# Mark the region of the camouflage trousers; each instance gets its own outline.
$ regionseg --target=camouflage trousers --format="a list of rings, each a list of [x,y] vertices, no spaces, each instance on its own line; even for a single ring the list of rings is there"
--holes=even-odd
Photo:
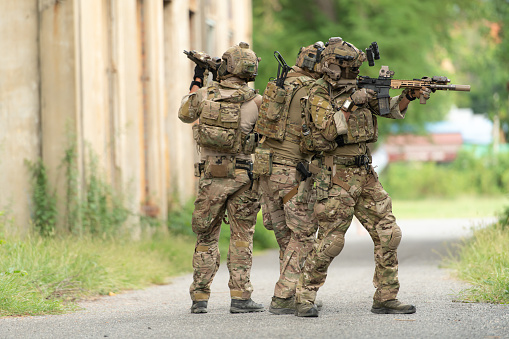
[[[296,295],[296,302],[303,304],[309,304],[314,303],[318,289],[324,284],[328,268],[332,261],[342,251],[344,244],[344,236],[351,223],[354,214],[368,232],[374,244],[375,271],[373,281],[376,290],[373,299],[377,301],[383,301],[395,299],[399,290],[397,248],[401,239],[401,231],[392,212],[392,203],[388,193],[384,190],[372,168],[368,171],[363,167],[337,168],[337,176],[343,182],[348,184],[344,185],[348,190],[332,183],[325,199],[317,201],[315,205],[315,212],[318,220],[321,233],[312,250],[305,261],[303,271],[298,283]],[[321,185],[317,181],[317,190]]]
[[[300,182],[299,188],[299,192],[283,205],[283,197],[299,184],[296,178],[296,168],[291,166],[274,164],[271,176],[262,176],[259,180],[259,187],[260,199],[265,227],[273,230],[280,249],[279,255],[280,265],[280,276],[275,287],[274,296],[281,298],[288,298],[294,296],[296,287],[301,271],[302,265],[314,242],[314,238],[318,225],[313,210],[315,196],[311,180]]]
[[[230,289],[231,298],[245,300],[250,298],[253,288],[249,278],[252,264],[253,237],[257,214],[260,209],[255,190],[246,190],[239,194],[233,195],[251,182],[245,170],[237,169],[234,178],[200,178],[198,194],[195,203],[195,207],[192,218],[192,229],[197,236],[197,240],[193,257],[193,282],[190,288],[190,294],[193,301],[208,300],[211,292],[210,287],[213,279],[219,267],[220,261],[220,255],[218,247],[218,243],[222,222],[227,211],[231,234],[227,262],[230,277],[228,285]]]

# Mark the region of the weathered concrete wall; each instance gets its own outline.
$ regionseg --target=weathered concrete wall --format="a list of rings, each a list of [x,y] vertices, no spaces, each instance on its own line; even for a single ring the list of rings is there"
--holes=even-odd
[[[178,118],[178,110],[183,96],[189,92],[190,75],[193,71],[194,65],[183,53],[184,50],[190,50],[190,28],[188,0],[174,0],[170,5],[166,5],[164,15],[165,51],[166,103],[166,130],[168,149],[169,176],[168,185],[169,197],[171,202],[175,203],[188,201],[194,194],[195,180],[193,168],[197,155],[195,144],[192,135],[192,125],[182,123]],[[194,30],[200,30],[198,25]]]
[[[113,64],[111,65],[115,92],[114,99],[114,117],[115,124],[114,135],[116,155],[115,160],[115,172],[118,176],[118,182],[122,191],[131,198],[127,202],[133,211],[139,211],[144,189],[144,182],[139,179],[144,177],[143,154],[143,114],[143,104],[141,80],[141,63],[140,58],[141,50],[138,26],[134,24],[138,21],[137,0],[115,0],[113,7],[113,48],[112,54]]]
[[[39,98],[38,25],[38,10],[37,1],[0,1],[0,11],[2,17],[0,23],[0,87],[0,211],[5,211],[16,218],[16,223],[21,233],[26,232],[29,227],[30,203],[31,193],[29,172],[24,164],[24,160],[36,161],[40,155],[40,122],[39,115],[40,103]]]
[[[250,15],[251,0],[64,0],[18,0],[0,2],[0,13],[10,13],[0,19],[0,65],[2,72],[0,84],[0,169],[3,175],[0,179],[0,211],[9,208],[19,225],[27,231],[31,193],[28,170],[23,162],[41,157],[47,168],[50,184],[58,195],[60,216],[64,218],[66,206],[66,176],[63,161],[66,150],[75,147],[77,178],[82,198],[90,170],[91,155],[97,160],[98,170],[117,191],[123,193],[133,211],[164,219],[169,205],[188,201],[195,193],[196,179],[193,174],[193,164],[198,157],[190,126],[179,121],[177,115],[182,97],[187,94],[194,66],[182,53],[184,49],[207,50],[218,57],[230,46],[241,41],[251,42],[251,18],[238,19],[239,15]]]
[[[72,1],[59,2],[47,0],[40,0],[39,5],[39,54],[41,98],[40,116],[41,120],[41,157],[46,166],[50,185],[55,190],[59,202],[58,207],[62,214],[65,210],[65,198],[66,194],[65,177],[65,169],[62,165],[66,150],[79,139],[80,127],[78,118],[82,111],[79,99],[79,92],[75,85],[80,75],[78,66],[75,29],[76,22],[75,17],[76,9]]]

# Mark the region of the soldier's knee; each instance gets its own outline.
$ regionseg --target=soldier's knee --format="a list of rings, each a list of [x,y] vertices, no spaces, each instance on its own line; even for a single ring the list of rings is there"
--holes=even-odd
[[[324,255],[325,254],[330,257],[335,257],[340,254],[344,246],[344,236],[345,235],[341,234],[336,237],[324,251]]]
[[[388,243],[388,248],[392,250],[393,250],[397,249],[401,241],[402,235],[402,234],[401,230],[399,226],[395,224],[392,230],[392,233],[390,241]]]

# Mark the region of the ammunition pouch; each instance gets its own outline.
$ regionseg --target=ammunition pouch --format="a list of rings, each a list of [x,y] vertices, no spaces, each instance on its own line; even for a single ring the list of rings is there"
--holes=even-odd
[[[336,138],[336,143],[340,146],[347,144],[352,144],[361,142],[372,143],[378,141],[378,134],[377,117],[371,113],[372,112],[365,108],[360,108],[351,113],[348,122],[347,134],[341,135]]]
[[[328,198],[328,192],[331,186],[332,169],[331,171],[327,167],[323,166],[322,166],[318,172],[315,177],[315,184],[317,196],[317,201],[320,201]]]

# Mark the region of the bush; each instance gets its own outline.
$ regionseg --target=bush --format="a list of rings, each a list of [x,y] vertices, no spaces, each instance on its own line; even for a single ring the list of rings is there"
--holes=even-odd
[[[458,246],[457,255],[451,255],[448,261],[448,266],[456,270],[458,277],[470,283],[472,287],[465,289],[460,292],[460,298],[465,301],[482,302],[509,304],[509,253],[506,249],[509,242],[509,206],[498,220],[500,221],[488,227],[476,230],[471,238],[465,240]]]
[[[194,236],[191,224],[194,207],[193,201],[190,201],[179,209],[175,209],[168,214],[168,228],[171,232],[188,236]],[[263,224],[261,212],[259,212],[257,218],[257,222],[255,226],[255,230],[253,244],[255,250],[261,250],[271,248],[277,248],[277,244],[273,232],[266,230]],[[230,235],[229,225],[223,223],[221,227],[221,231],[219,243],[220,251],[225,254],[228,251]]]
[[[435,197],[454,198],[463,195],[500,195],[509,192],[509,173],[506,169],[509,165],[509,154],[489,154],[479,157],[469,151],[461,151],[455,161],[449,164],[441,164],[432,162],[422,163],[398,163],[390,164],[379,179],[394,199],[419,199],[427,197]]]

